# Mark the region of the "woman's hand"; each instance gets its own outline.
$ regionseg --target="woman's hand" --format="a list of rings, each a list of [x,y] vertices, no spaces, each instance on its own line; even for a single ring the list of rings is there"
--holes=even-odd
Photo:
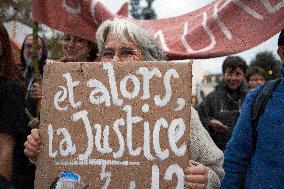
[[[24,143],[25,149],[24,151],[25,155],[33,161],[36,162],[40,146],[41,142],[40,138],[39,129],[32,129],[31,132],[31,134],[27,136],[27,141]]]
[[[215,131],[220,132],[227,132],[229,131],[229,127],[221,122],[221,121],[214,119],[213,119],[209,121],[209,124]]]
[[[39,128],[40,122],[40,120],[36,117],[34,118],[33,118],[29,121],[28,126],[29,127],[33,129],[35,128]]]
[[[30,93],[29,91],[31,98],[32,98],[36,100],[41,100],[42,96],[42,87],[40,83],[36,82],[35,84],[34,82],[30,89]]]
[[[191,189],[205,189],[207,188],[208,178],[208,172],[205,166],[196,162],[192,161],[190,161],[190,165],[185,169],[185,187]]]

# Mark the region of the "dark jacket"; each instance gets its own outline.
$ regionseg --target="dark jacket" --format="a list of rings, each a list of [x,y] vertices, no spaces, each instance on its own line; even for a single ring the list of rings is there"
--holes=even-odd
[[[225,86],[221,86],[207,96],[205,98],[202,102],[197,109],[201,120],[203,125],[208,131],[214,141],[219,148],[224,151],[226,145],[230,138],[231,134],[236,122],[239,115],[240,109],[246,94],[243,86],[239,90],[233,91],[229,89]],[[212,128],[208,123],[211,119],[215,119],[220,121],[229,127],[229,132],[225,132],[221,133],[214,130]]]
[[[24,188],[27,189],[33,189],[33,185],[34,177],[35,166],[30,163],[28,159],[24,154],[24,143],[26,140],[28,134],[30,134],[30,129],[26,127],[26,124],[24,110],[24,98],[17,81],[6,79],[0,76],[0,133],[9,133],[15,135],[15,144],[13,156],[13,172],[12,183],[7,184],[4,178],[0,178],[0,188],[12,188],[12,184],[15,188],[20,189]]]

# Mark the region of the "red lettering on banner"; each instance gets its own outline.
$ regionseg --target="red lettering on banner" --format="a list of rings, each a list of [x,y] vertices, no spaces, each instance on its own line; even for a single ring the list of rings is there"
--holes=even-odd
[[[188,33],[188,25],[187,21],[184,25],[184,32],[182,37],[181,38],[182,44],[183,44],[187,51],[187,52],[191,53],[198,52],[202,52],[207,51],[213,49],[216,43],[216,40],[214,35],[210,29],[207,24],[207,14],[205,11],[203,14],[203,20],[202,25],[206,33],[210,39],[210,41],[211,41],[209,45],[201,49],[197,50],[193,50],[190,46],[185,38]]]
[[[156,39],[160,41],[160,43],[161,47],[165,50],[163,51],[167,51],[165,52],[169,51],[169,48],[168,47],[164,36],[162,30],[159,30],[154,36]]]
[[[64,9],[65,10],[70,13],[73,14],[80,14],[81,12],[81,6],[79,2],[77,1],[79,0],[76,0],[76,7],[69,6],[67,2],[69,1],[67,0],[63,0],[62,6]]]

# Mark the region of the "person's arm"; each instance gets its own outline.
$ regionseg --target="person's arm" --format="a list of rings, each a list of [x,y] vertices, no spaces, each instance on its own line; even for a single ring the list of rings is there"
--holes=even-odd
[[[252,141],[253,135],[252,137],[253,130],[252,132],[251,117],[251,105],[256,94],[258,90],[252,90],[247,96],[244,103],[239,117],[237,123],[230,140],[226,147],[225,152],[224,167],[226,174],[224,179],[222,183],[222,188],[227,189],[227,188],[234,189],[238,189],[243,182],[244,182],[248,164],[252,153],[252,149],[253,145]]]
[[[224,176],[224,171],[222,167],[223,163],[224,156],[222,151],[217,147],[206,130],[202,125],[197,112],[192,107],[191,112],[190,135],[189,151],[190,155],[190,160],[193,160],[202,170],[202,166],[206,167],[207,173],[207,179],[206,188],[219,188],[222,180]]]
[[[216,113],[219,113],[217,109],[216,108],[216,101],[215,103],[216,98],[220,98],[219,94],[217,91],[213,91],[213,92],[206,96],[206,97],[198,107],[197,110],[202,124],[210,134],[214,131],[219,132],[227,132],[229,129],[230,128],[215,117]]]
[[[35,128],[31,130],[31,134],[27,136],[27,140],[24,144],[25,147],[24,152],[27,157],[34,163],[37,161],[38,151],[39,153],[39,148],[41,143],[40,138],[39,129]]]
[[[15,141],[14,136],[10,134],[0,134],[0,171],[0,175],[5,177],[8,181],[11,181],[12,177],[13,152]]]

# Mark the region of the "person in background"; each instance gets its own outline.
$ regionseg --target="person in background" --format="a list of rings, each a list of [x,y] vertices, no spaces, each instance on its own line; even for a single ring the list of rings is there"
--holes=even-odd
[[[34,188],[35,167],[23,153],[24,147],[23,145],[26,140],[26,138],[30,133],[32,128],[39,122],[38,120],[40,115],[37,111],[37,101],[40,101],[42,97],[41,85],[41,81],[35,81],[35,73],[32,62],[32,47],[33,39],[32,34],[26,36],[22,45],[20,53],[21,64],[20,65],[25,83],[23,92],[23,96],[25,104],[24,111],[25,115],[23,120],[24,130],[23,135],[18,137],[18,142],[19,146],[16,148],[15,153],[16,154],[14,158],[17,169],[15,169],[14,174],[15,185],[17,189],[30,189]],[[38,53],[39,59],[38,64],[41,77],[43,73],[43,68],[46,62],[47,54],[47,50],[43,38],[39,37],[38,40]]]
[[[278,54],[282,61],[281,74],[282,74],[281,81],[271,95],[263,113],[259,118],[256,127],[256,135],[254,134],[252,122],[252,105],[256,96],[260,89],[260,87],[255,88],[249,92],[246,98],[239,118],[231,139],[228,144],[225,151],[225,156],[224,167],[226,174],[222,184],[222,189],[237,189],[241,188],[252,189],[278,189],[283,188],[284,184],[284,114],[284,30],[282,30],[278,40]]]
[[[23,71],[23,75],[25,79],[26,85],[25,90],[26,110],[27,114],[31,115],[33,117],[39,117],[38,112],[36,112],[36,102],[37,100],[41,100],[42,95],[41,86],[41,81],[35,81],[35,73],[32,62],[32,48],[33,38],[32,34],[28,34],[25,38],[20,51],[21,65]],[[46,63],[47,55],[47,51],[45,43],[42,37],[38,37],[38,54],[39,62],[38,60],[39,71],[42,78],[43,72],[43,68]]]
[[[165,56],[164,53],[153,37],[143,29],[128,20],[120,19],[111,20],[113,21],[108,20],[101,24],[96,35],[100,57],[102,62],[129,61],[156,61],[165,60]],[[207,131],[205,130],[200,121],[196,110],[192,107],[191,114],[189,148],[190,152],[189,165],[185,171],[185,187],[190,188],[202,189],[209,188],[220,188],[220,182],[224,176],[224,172],[222,168],[223,158],[223,152],[215,145]],[[38,129],[33,129],[31,135],[29,135],[25,144],[25,154],[33,160],[36,161],[41,141]]]
[[[236,122],[239,115],[240,109],[246,94],[244,83],[247,66],[246,62],[241,57],[237,56],[228,56],[224,61],[222,67],[222,80],[224,85],[218,88],[206,96],[197,109],[203,125],[208,131],[216,145],[222,150],[224,150],[226,145],[230,138],[231,134]]]
[[[16,170],[22,168],[17,166],[18,165],[16,161],[19,160],[20,156],[18,156],[17,150],[19,146],[23,146],[23,142],[19,144],[19,138],[23,135],[24,129],[24,101],[22,93],[24,89],[24,82],[20,72],[17,68],[13,58],[12,51],[10,44],[10,40],[7,32],[5,28],[1,22],[0,25],[0,189],[12,189],[15,187],[12,185],[17,185],[15,178]],[[23,147],[21,150],[22,156],[20,157],[26,158],[23,153]]]
[[[66,34],[64,37],[63,42],[63,56],[57,61],[64,62],[90,62],[99,61],[98,56],[98,49],[96,43],[77,37],[73,37],[71,36]]]
[[[250,66],[247,71],[246,74],[246,85],[248,90],[252,89],[259,85],[263,85],[264,84],[266,80],[265,77],[265,73],[263,69],[257,66]]]

